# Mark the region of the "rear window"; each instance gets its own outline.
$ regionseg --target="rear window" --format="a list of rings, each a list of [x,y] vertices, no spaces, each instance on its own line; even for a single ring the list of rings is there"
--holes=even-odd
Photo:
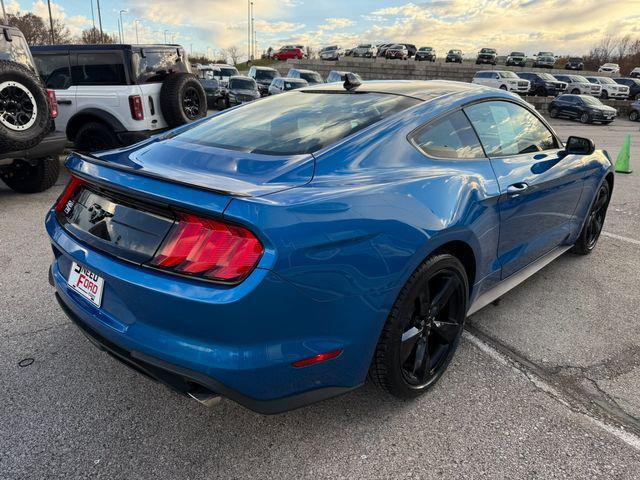
[[[257,69],[255,72],[255,79],[258,80],[267,80],[279,77],[279,75],[277,71],[273,70],[267,70]]]
[[[314,72],[300,72],[300,77],[310,83],[321,83],[323,82],[322,78],[318,73]]]
[[[236,79],[232,78],[229,82],[229,89],[238,89],[253,90],[257,89],[255,81],[248,79]]]
[[[16,35],[10,30],[9,30],[12,35],[12,41],[10,42],[5,40],[4,36],[0,37],[0,60],[5,60],[15,62],[27,67],[35,72],[36,70],[31,57],[29,48],[25,40],[22,36]]]
[[[155,83],[162,82],[168,74],[175,72],[188,72],[189,70],[183,54],[179,55],[177,51],[173,49],[167,50],[153,50],[143,49],[144,56],[137,54],[133,54],[134,71],[136,74],[138,83]]]
[[[268,97],[218,115],[176,136],[178,140],[234,150],[272,155],[285,155],[308,154],[328,146],[348,136],[393,114],[418,104],[420,100],[402,96],[379,93],[360,93],[292,92],[287,94]]]

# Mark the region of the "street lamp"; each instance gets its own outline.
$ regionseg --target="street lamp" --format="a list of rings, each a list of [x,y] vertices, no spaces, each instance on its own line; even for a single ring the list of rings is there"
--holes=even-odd
[[[171,33],[170,32],[169,30],[164,30],[164,44],[165,44],[169,43],[167,41],[167,33]]]
[[[139,19],[135,19],[134,21],[135,29],[136,39],[136,43],[139,44],[140,42],[139,43],[138,31],[138,27]]]
[[[128,13],[128,10],[126,9],[121,9],[119,12],[120,21],[121,31],[122,31],[121,38],[122,43],[124,43],[125,42],[124,27],[122,16],[122,13]]]

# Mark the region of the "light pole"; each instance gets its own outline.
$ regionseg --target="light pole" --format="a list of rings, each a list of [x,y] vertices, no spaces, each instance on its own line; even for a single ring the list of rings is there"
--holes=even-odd
[[[140,42],[139,43],[138,31],[138,27],[139,19],[135,19],[134,21],[135,29],[136,39],[136,43],[139,44]]]
[[[99,0],[96,0],[97,6],[98,15],[100,31],[100,42],[98,43],[103,43],[104,41],[102,25],[101,18],[101,12]]]
[[[164,44],[165,44],[169,43],[167,41],[167,33],[171,33],[170,32],[169,30],[164,30]]]
[[[128,10],[126,9],[122,9],[119,11],[120,23],[121,28],[122,32],[121,41],[123,44],[125,41],[124,26],[122,17],[122,13],[128,13]]]
[[[48,10],[50,23],[51,35],[51,40],[52,44],[55,44],[55,40],[54,33],[53,23],[51,11],[51,5],[50,0],[47,0],[48,6]]]
[[[6,24],[8,23],[5,9],[4,0],[0,0],[0,3],[2,7],[3,19],[3,23]]]

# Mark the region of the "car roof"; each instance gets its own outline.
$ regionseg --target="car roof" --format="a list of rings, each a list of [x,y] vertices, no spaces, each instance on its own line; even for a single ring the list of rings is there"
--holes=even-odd
[[[244,79],[253,81],[255,80],[251,77],[244,75],[233,75],[229,77],[230,81],[232,79]]]
[[[305,82],[306,84],[306,80],[301,78],[287,77],[280,77],[277,79],[285,81],[298,82]]]
[[[413,97],[422,100],[428,100],[440,96],[452,93],[470,92],[483,88],[475,84],[460,82],[440,80],[431,80],[427,81],[417,80],[375,80],[371,81],[364,81],[354,90],[358,93],[369,92],[374,93],[385,93]],[[345,92],[345,88],[340,84],[322,84],[303,89],[305,91]]]
[[[255,65],[251,67],[254,68],[257,70],[269,70],[276,71],[276,69],[271,67],[263,66],[255,66]]]

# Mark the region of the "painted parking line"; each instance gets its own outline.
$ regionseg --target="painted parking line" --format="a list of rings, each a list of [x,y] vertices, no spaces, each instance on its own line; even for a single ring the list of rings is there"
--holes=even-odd
[[[626,242],[631,244],[640,246],[640,240],[638,240],[631,238],[604,231],[600,233],[604,236],[614,239]]]

